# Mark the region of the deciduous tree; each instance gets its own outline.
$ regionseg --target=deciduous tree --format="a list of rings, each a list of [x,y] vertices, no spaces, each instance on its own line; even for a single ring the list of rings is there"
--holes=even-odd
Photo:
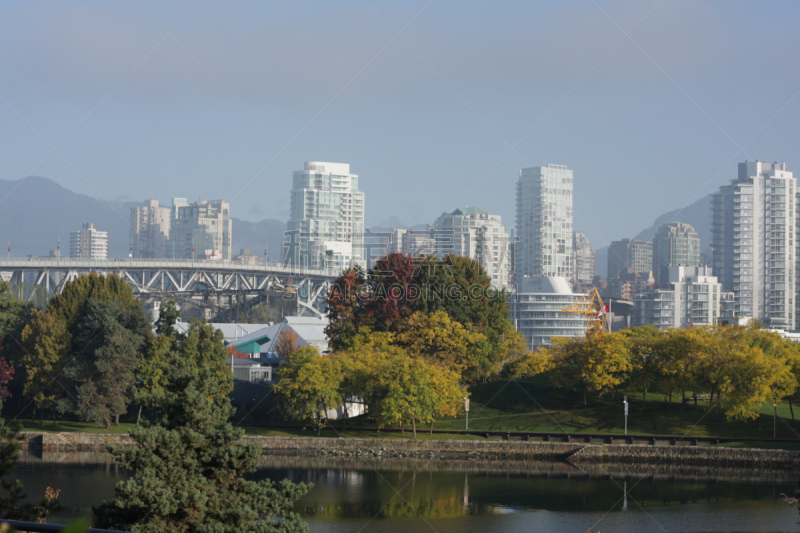
[[[319,433],[328,421],[328,410],[339,408],[343,401],[340,387],[341,375],[336,358],[322,357],[316,347],[306,346],[290,355],[289,362],[281,366],[279,380],[274,386],[273,391],[288,413],[294,418],[311,424]]]
[[[273,350],[281,357],[289,357],[300,348],[299,337],[291,327],[285,325],[280,331],[273,345]]]
[[[592,335],[584,339],[553,339],[554,345],[551,350],[553,358],[553,367],[552,371],[553,381],[556,385],[579,388],[583,393],[584,403],[587,403],[587,393],[602,394],[615,389],[626,380],[632,366],[629,358],[627,338],[617,334]]]

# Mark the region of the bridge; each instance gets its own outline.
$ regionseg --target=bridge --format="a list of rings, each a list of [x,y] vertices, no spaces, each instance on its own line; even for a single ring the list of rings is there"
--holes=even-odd
[[[232,261],[127,259],[97,260],[57,258],[0,258],[0,278],[18,288],[25,287],[25,298],[31,299],[38,293],[44,293],[48,298],[62,291],[66,283],[88,273],[117,274],[131,286],[136,296],[142,298],[170,298],[190,303],[201,308],[220,310],[279,291],[284,299],[297,299],[298,310],[303,314],[320,315],[324,313],[324,299],[331,284],[338,274],[332,270],[313,270],[278,264],[252,265]]]

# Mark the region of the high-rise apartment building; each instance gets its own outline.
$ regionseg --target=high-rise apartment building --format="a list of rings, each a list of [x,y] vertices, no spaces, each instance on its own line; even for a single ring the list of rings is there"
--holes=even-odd
[[[435,238],[436,253],[440,258],[450,254],[468,257],[476,260],[482,267],[496,289],[506,287],[509,283],[509,236],[502,224],[501,217],[475,207],[459,208],[450,213],[444,213],[433,223],[433,234]]]
[[[700,239],[696,231],[691,225],[678,222],[672,222],[660,226],[653,239],[653,274],[656,283],[660,285],[665,284],[669,266],[688,266],[693,267],[700,266]]]
[[[769,327],[783,329],[796,328],[795,294],[797,182],[792,173],[786,170],[786,164],[754,162],[747,161],[738,165],[738,177],[728,185],[722,186],[712,199],[712,245],[714,274],[719,278],[724,290],[734,292],[735,316],[755,318]]]
[[[165,258],[167,242],[170,234],[171,212],[170,207],[160,207],[157,200],[150,199],[144,202],[142,206],[132,207],[130,215],[131,239],[131,253],[133,258]]]
[[[174,198],[171,211],[170,236],[167,246],[167,257],[181,259],[232,260],[232,222],[230,218],[230,207],[228,203],[221,200],[206,201],[200,200],[191,204],[184,198]]]
[[[70,234],[70,258],[106,260],[109,258],[109,234],[105,231],[98,231],[96,223],[84,223],[81,230],[73,231]]]
[[[652,242],[648,242],[635,239],[630,239],[626,238],[618,241],[612,241],[608,249],[608,255],[607,259],[608,269],[607,275],[609,280],[612,280],[627,272],[628,269],[635,273],[643,273],[652,271]]]
[[[585,292],[592,287],[596,269],[596,254],[589,239],[582,232],[573,232],[573,271],[572,286],[575,291],[581,293]]]
[[[364,222],[365,194],[359,190],[358,175],[350,173],[350,164],[323,162],[305,162],[303,170],[293,172],[293,185],[291,193],[290,218],[287,226],[288,232],[285,245],[284,259],[287,263],[310,268],[341,270],[355,264],[365,266],[364,247]]]
[[[573,254],[572,249],[573,235],[573,171],[562,165],[552,165],[529,168],[520,171],[516,194],[516,211],[515,276],[545,277],[556,276],[569,280],[573,278]]]

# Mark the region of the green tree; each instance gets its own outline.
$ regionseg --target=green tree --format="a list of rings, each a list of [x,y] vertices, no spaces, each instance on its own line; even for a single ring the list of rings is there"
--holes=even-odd
[[[337,359],[321,356],[316,347],[306,346],[289,355],[289,361],[281,367],[278,381],[273,388],[275,395],[289,415],[296,419],[312,424],[319,434],[328,421],[328,410],[340,408],[343,400],[340,389],[341,375]]]
[[[162,301],[159,307],[158,317],[155,323],[156,334],[160,336],[165,335],[170,335],[174,334],[174,326],[181,318],[181,312],[176,301],[174,300],[169,300],[167,301]]]
[[[0,281],[0,355],[6,358],[16,366],[25,352],[21,346],[22,332],[27,324],[31,319],[34,310],[33,306],[15,297],[10,284],[4,281]]]
[[[130,435],[136,446],[108,446],[109,451],[118,462],[135,473],[132,479],[117,483],[114,499],[94,509],[96,526],[147,533],[175,532],[179,533],[306,532],[308,526],[291,510],[293,502],[307,491],[308,486],[284,480],[278,483],[266,480],[256,482],[244,480],[242,474],[255,471],[261,450],[256,443],[245,444],[243,430],[233,427],[228,420],[234,412],[226,393],[233,387],[230,372],[220,374],[217,369],[225,365],[226,351],[220,340],[218,349],[207,355],[202,352],[217,335],[210,325],[193,322],[185,338],[167,354],[167,371],[162,380],[163,392],[137,391],[137,401],[159,413],[152,422],[132,431]]]
[[[112,419],[119,426],[119,416],[127,411],[127,407],[131,400],[142,347],[150,334],[150,325],[141,307],[124,306],[120,301],[115,299],[103,300],[90,299],[84,308],[84,314],[76,325],[75,344],[83,347],[75,356],[74,364],[69,365],[65,373],[77,384],[72,410],[85,420],[91,420],[110,428]]]

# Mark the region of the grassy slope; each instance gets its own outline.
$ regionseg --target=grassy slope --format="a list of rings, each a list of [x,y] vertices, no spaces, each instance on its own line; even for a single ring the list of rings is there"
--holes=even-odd
[[[470,430],[558,432],[578,433],[582,432],[622,434],[624,421],[620,398],[591,398],[585,407],[581,396],[574,391],[555,388],[544,382],[526,381],[515,382],[499,381],[471,388]],[[674,398],[672,403],[665,402],[662,394],[649,394],[646,402],[642,400],[640,393],[628,393],[631,404],[628,426],[628,434],[654,434],[699,436],[739,437],[771,439],[773,427],[772,405],[763,405],[758,421],[729,421],[715,411],[708,411],[707,402],[686,405],[682,411],[678,398]],[[49,420],[43,424],[22,420],[25,429],[35,431],[80,431],[98,433],[108,432],[105,428],[93,423],[66,421],[58,422],[54,427]],[[410,428],[404,433],[368,431],[341,431],[341,422],[337,421],[334,428],[322,431],[323,437],[393,438],[411,438]],[[778,407],[778,438],[800,439],[800,421],[791,421],[788,403]],[[249,426],[245,428],[248,435],[299,436],[316,437],[316,431],[299,427],[295,429],[271,428]],[[439,430],[460,430],[465,428],[465,416],[438,420],[433,427]],[[426,426],[418,428],[418,438],[461,438],[478,439],[482,437],[442,434],[428,435]],[[348,426],[374,426],[373,420],[361,418],[348,421]],[[108,431],[114,433],[127,433],[136,424],[124,423]],[[727,446],[764,447],[776,447],[772,442],[732,444]],[[776,445],[781,448],[800,449],[797,445],[789,443]]]

